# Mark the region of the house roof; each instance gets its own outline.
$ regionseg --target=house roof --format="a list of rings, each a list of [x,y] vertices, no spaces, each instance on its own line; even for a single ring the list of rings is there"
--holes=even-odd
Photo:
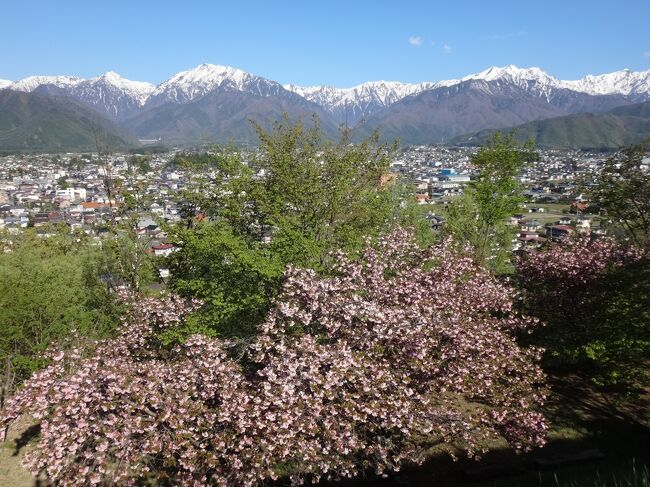
[[[168,243],[165,244],[155,245],[151,247],[154,251],[157,250],[166,250],[170,249],[175,248],[175,245]]]

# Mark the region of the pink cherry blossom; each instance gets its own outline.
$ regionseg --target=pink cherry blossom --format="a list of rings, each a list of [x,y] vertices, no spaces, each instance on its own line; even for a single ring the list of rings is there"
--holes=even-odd
[[[370,468],[378,474],[399,470],[404,462],[422,462],[431,444],[446,444],[452,454],[460,449],[475,457],[490,439],[503,438],[519,451],[544,444],[546,424],[539,410],[545,396],[544,377],[538,365],[541,350],[518,347],[513,334],[536,324],[535,320],[517,315],[513,309],[513,290],[474,263],[469,249],[458,249],[449,241],[420,250],[409,231],[397,230],[352,258],[339,252],[332,275],[327,278],[307,269],[287,268],[282,292],[250,345],[229,342],[196,334],[180,345],[166,346],[158,340],[161,332],[181,324],[185,315],[201,304],[170,296],[159,299],[125,296],[131,306],[117,337],[97,343],[92,351],[72,350],[33,376],[7,404],[1,420],[4,427],[26,413],[40,422],[41,436],[25,458],[30,469],[63,486],[104,483],[135,485],[149,480],[178,485],[254,485],[288,475],[294,483],[350,477]]]

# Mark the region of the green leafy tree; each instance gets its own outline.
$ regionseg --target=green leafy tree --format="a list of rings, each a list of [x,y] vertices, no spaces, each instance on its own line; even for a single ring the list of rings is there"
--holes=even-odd
[[[129,171],[134,170],[142,174],[152,171],[151,163],[152,157],[149,155],[145,155],[141,156],[139,155],[135,155],[130,157],[127,162]]]
[[[513,133],[503,135],[497,131],[486,146],[482,147],[472,158],[472,162],[479,172],[475,180],[470,183],[461,197],[450,205],[447,224],[447,232],[454,236],[459,242],[468,242],[474,247],[477,260],[497,272],[506,272],[512,267],[510,263],[513,229],[507,225],[507,219],[518,211],[519,205],[522,201],[521,186],[517,178],[526,162],[535,157],[531,141],[522,145],[518,144]]]
[[[67,179],[64,175],[57,180],[57,185],[59,188],[60,189],[67,189],[71,187],[67,180]]]
[[[85,275],[86,245],[69,236],[58,234],[47,239],[40,238],[31,230],[18,237],[3,237],[3,250],[0,254],[0,362],[3,368],[3,379],[0,388],[0,402],[15,386],[45,364],[43,353],[50,346],[76,333],[79,338],[95,338],[105,336],[115,325],[114,317],[95,307],[91,301],[87,286],[90,282],[98,286],[97,276]]]
[[[379,144],[377,134],[359,144],[351,145],[345,133],[337,144],[324,141],[317,124],[305,129],[301,124],[291,126],[277,124],[270,133],[257,126],[261,147],[261,154],[255,162],[266,174],[261,180],[257,209],[265,228],[277,226],[273,247],[284,255],[285,261],[317,268],[322,266],[327,253],[333,249],[349,249],[359,245],[364,236],[374,235],[390,226],[391,211],[394,205],[393,193],[383,179],[388,174],[393,148]],[[294,242],[299,234],[301,242]]]
[[[144,292],[147,288],[156,278],[156,270],[153,257],[147,251],[150,245],[149,239],[141,238],[136,233],[133,222],[110,228],[113,232],[99,243],[101,248],[96,250],[92,255],[89,265],[92,269],[91,274],[98,275],[106,285],[109,291],[114,291],[121,287],[125,287],[134,292]]]
[[[643,165],[643,159],[647,157],[646,146],[633,146],[621,152],[607,160],[599,177],[596,185],[591,191],[591,196],[593,203],[601,208],[611,220],[614,227],[622,228],[626,236],[639,246],[646,245],[650,236],[650,174],[647,167]]]
[[[280,278],[286,265],[293,264],[324,272],[328,270],[331,252],[338,248],[349,252],[361,247],[365,238],[379,235],[397,224],[410,224],[420,228],[422,235],[429,231],[419,213],[413,211],[406,189],[388,174],[393,147],[381,144],[376,134],[358,144],[350,144],[347,132],[335,143],[325,140],[316,123],[309,127],[284,120],[267,131],[256,125],[260,141],[259,149],[254,154],[242,154],[229,148],[214,151],[209,162],[203,154],[196,159],[200,169],[190,173],[190,182],[180,197],[186,224],[169,230],[180,249],[170,257],[171,287],[184,295],[199,297],[206,302],[201,314],[204,324],[227,336],[244,336],[250,333],[266,312],[281,283]],[[187,169],[192,169],[192,157],[187,155],[177,161]]]
[[[261,242],[255,243],[235,234],[230,226],[223,222],[210,222],[180,231],[177,235],[182,237],[182,249],[170,256],[172,287],[182,295],[197,297],[204,301],[203,312],[191,317],[183,329],[171,330],[165,337],[169,340],[183,340],[186,336],[199,332],[212,336],[216,330],[221,336],[232,337],[250,336],[256,325],[263,319],[277,290],[284,267],[282,260]]]

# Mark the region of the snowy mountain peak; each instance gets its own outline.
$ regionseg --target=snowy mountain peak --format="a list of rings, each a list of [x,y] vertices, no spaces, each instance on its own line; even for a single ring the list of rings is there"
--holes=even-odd
[[[626,96],[637,95],[650,95],[650,70],[638,72],[626,69],[600,75],[588,75],[581,79],[575,80],[559,80],[549,75],[538,67],[522,68],[512,65],[504,67],[492,67],[478,73],[464,77],[461,81],[473,80],[496,81],[505,81],[522,86],[532,84],[545,90],[563,88],[593,95],[607,95],[618,94]]]
[[[71,87],[83,81],[82,78],[70,76],[31,76],[20,80],[12,84],[11,89],[18,91],[30,92],[43,85],[52,85],[61,88]]]
[[[123,94],[136,100],[138,104],[142,105],[155,88],[153,84],[146,82],[128,80],[117,73],[113,71],[109,71],[100,76],[84,81],[79,85],[86,85],[90,87],[96,87],[100,85],[111,87],[115,89]]]
[[[0,79],[0,90],[3,89],[7,88],[12,85],[13,85],[13,81],[8,80]]]
[[[114,71],[108,71],[97,78],[101,79],[118,81],[124,79],[124,78]]]
[[[190,70],[180,72],[156,87],[151,94],[151,97],[160,97],[180,103],[192,101],[218,88],[234,91],[240,91],[265,96],[269,88],[274,87],[281,89],[280,85],[274,82],[229,66],[206,64],[202,64]]]
[[[171,79],[179,79],[190,80],[194,82],[201,82],[220,81],[226,78],[228,78],[240,81],[251,75],[239,69],[228,66],[203,63],[192,69],[178,73]]]
[[[538,67],[520,68],[514,65],[509,65],[504,67],[491,67],[481,72],[464,77],[462,81],[474,80],[493,81],[507,81],[518,85],[527,84],[531,82],[538,84],[549,86],[557,85],[559,81],[549,75]]]
[[[599,75],[588,75],[579,80],[564,82],[567,88],[591,94],[598,95],[616,93],[626,95],[642,95],[650,93],[650,70],[635,72],[627,68],[622,70],[610,73]]]

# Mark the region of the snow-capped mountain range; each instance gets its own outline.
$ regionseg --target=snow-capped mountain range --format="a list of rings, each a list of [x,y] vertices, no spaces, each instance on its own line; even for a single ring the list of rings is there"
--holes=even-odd
[[[416,83],[393,81],[372,81],[349,88],[325,86],[302,87],[290,84],[285,85],[232,67],[202,64],[194,68],[178,73],[158,85],[125,79],[112,71],[91,79],[66,76],[32,76],[15,82],[0,81],[1,93],[20,95],[13,106],[30,98],[37,104],[40,97],[56,97],[59,104],[72,103],[100,114],[136,138],[145,139],[162,139],[173,144],[192,144],[206,136],[217,142],[239,141],[254,144],[257,138],[251,120],[268,128],[272,122],[286,115],[291,119],[307,119],[315,113],[328,137],[335,138],[341,125],[349,124],[360,137],[379,128],[386,139],[400,139],[404,144],[440,143],[458,136],[487,129],[501,129],[537,120],[581,113],[604,113],[614,108],[650,100],[650,70],[638,72],[626,70],[574,80],[559,80],[539,68],[495,67],[458,79]]]
[[[623,70],[597,76],[589,75],[579,80],[573,81],[565,81],[564,83],[567,88],[586,93],[598,95],[614,93],[629,95],[647,95],[650,91],[650,70],[642,72],[633,72],[626,69]]]
[[[216,90],[242,92],[258,96],[286,96],[293,93],[319,105],[342,122],[347,115],[351,122],[369,115],[406,97],[437,88],[454,86],[467,81],[478,80],[510,85],[525,90],[547,95],[553,90],[562,89],[593,95],[620,95],[644,100],[650,98],[650,71],[633,72],[627,69],[597,76],[590,75],[578,80],[558,80],[539,68],[519,68],[513,65],[502,67],[492,67],[481,72],[458,79],[416,83],[406,83],[395,81],[371,81],[349,88],[337,88],[330,86],[317,86],[305,87],[289,84],[283,86],[276,82],[232,67],[208,64],[201,64],[195,68],[178,73],[157,86],[150,83],[128,80],[113,72],[89,79],[67,76],[32,76],[16,81],[0,80],[0,89],[63,95],[71,97],[117,120],[124,119],[139,109],[169,103],[183,104],[196,100]]]
[[[286,88],[322,106],[327,110],[334,114],[347,112],[350,117],[357,118],[358,114],[369,115],[381,108],[386,107],[406,97],[437,88],[454,86],[467,81],[483,81],[507,84],[526,91],[533,91],[546,96],[553,90],[566,89],[591,95],[619,95],[635,97],[642,99],[650,98],[650,70],[638,72],[634,72],[627,69],[597,76],[590,75],[578,80],[558,80],[537,67],[525,68],[510,65],[505,67],[491,67],[481,72],[469,75],[463,78],[413,84],[407,83],[381,81],[367,82],[351,88],[334,88],[330,86],[322,86],[302,87],[294,85],[285,85]]]
[[[372,113],[383,107],[386,107],[403,98],[436,87],[437,83],[425,82],[416,84],[399,82],[383,81],[375,81],[360,84],[351,88],[338,89],[331,86],[319,86],[303,87],[290,84],[284,85],[284,88],[316,103],[342,120],[347,116],[353,121]]]
[[[14,83],[7,84],[0,81],[0,89],[4,88],[24,92],[34,92],[47,95],[68,96],[92,108],[111,119],[120,120],[142,107],[155,87],[150,83],[128,80],[114,72],[110,71],[102,75],[94,78],[86,79],[68,76],[33,76],[25,78]]]
[[[558,80],[537,67],[527,68],[520,68],[510,65],[502,68],[492,67],[479,73],[465,77],[461,81],[473,80],[496,81],[508,82],[522,88],[533,86],[542,91],[562,88],[592,95],[608,95],[617,94],[625,96],[644,95],[650,94],[650,70],[637,72],[626,69],[606,74],[596,76],[590,75],[578,80]]]

